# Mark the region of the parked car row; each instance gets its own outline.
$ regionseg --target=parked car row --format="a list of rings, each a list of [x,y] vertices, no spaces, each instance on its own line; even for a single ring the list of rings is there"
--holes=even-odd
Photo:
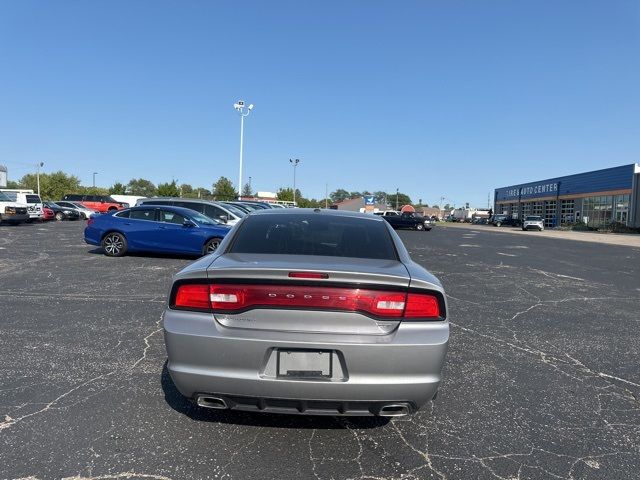
[[[268,203],[240,201],[226,202],[179,198],[158,197],[139,199],[136,207],[109,212],[103,215],[93,215],[89,220],[85,229],[84,238],[86,243],[102,247],[104,255],[116,257],[124,255],[128,252],[144,252],[192,255],[203,255],[214,252],[231,228],[252,211],[282,208]]]
[[[87,219],[92,215],[101,212],[92,202],[84,203],[79,201],[63,200],[57,202],[49,201],[42,201],[41,197],[32,190],[16,189],[1,189],[0,194],[0,222],[15,224],[32,221],[69,220]],[[66,195],[65,198],[80,197],[80,199],[100,196]],[[104,205],[110,205],[105,199]],[[119,204],[120,209],[125,207]]]

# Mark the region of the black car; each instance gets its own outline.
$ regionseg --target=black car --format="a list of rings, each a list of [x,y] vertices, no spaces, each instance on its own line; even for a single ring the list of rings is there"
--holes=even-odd
[[[429,231],[433,227],[433,223],[430,218],[426,218],[413,212],[404,212],[399,215],[383,215],[383,218],[395,229],[413,229],[421,231]]]
[[[56,220],[62,221],[63,220],[80,220],[80,215],[79,211],[70,209],[70,208],[60,206],[53,202],[43,202],[43,206],[52,210],[53,210]]]
[[[520,220],[509,215],[501,214],[497,214],[492,217],[490,221],[491,225],[499,227],[502,226],[520,226]]]

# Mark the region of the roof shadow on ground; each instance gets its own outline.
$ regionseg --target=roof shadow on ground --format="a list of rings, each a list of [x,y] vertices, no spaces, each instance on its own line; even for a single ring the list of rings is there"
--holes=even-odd
[[[175,386],[169,374],[165,360],[161,375],[161,384],[167,404],[176,411],[196,421],[240,425],[293,429],[363,429],[380,428],[389,423],[390,417],[343,417],[294,415],[217,410],[199,407],[180,393]]]

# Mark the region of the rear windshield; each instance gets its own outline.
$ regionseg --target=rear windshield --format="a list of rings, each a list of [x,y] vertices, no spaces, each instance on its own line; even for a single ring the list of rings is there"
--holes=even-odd
[[[313,214],[284,214],[252,215],[246,217],[228,252],[235,253],[313,255],[378,259],[397,260],[396,250],[385,223],[367,219],[331,216],[311,213]]]
[[[5,193],[0,191],[0,201],[8,202],[12,201]]]
[[[42,203],[40,198],[38,195],[32,194],[28,194],[27,193],[26,198],[27,203]]]
[[[538,216],[527,216],[525,219],[525,221],[542,221],[542,218]]]

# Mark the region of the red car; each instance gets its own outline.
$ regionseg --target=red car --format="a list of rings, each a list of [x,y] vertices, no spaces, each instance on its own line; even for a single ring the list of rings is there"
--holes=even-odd
[[[90,209],[102,213],[110,212],[123,209],[126,206],[121,203],[116,201],[107,195],[92,195],[72,194],[68,194],[63,197],[63,201],[78,202]]]
[[[55,215],[54,211],[49,208],[45,207],[43,207],[43,215],[42,219],[43,221],[47,221],[55,219]]]

